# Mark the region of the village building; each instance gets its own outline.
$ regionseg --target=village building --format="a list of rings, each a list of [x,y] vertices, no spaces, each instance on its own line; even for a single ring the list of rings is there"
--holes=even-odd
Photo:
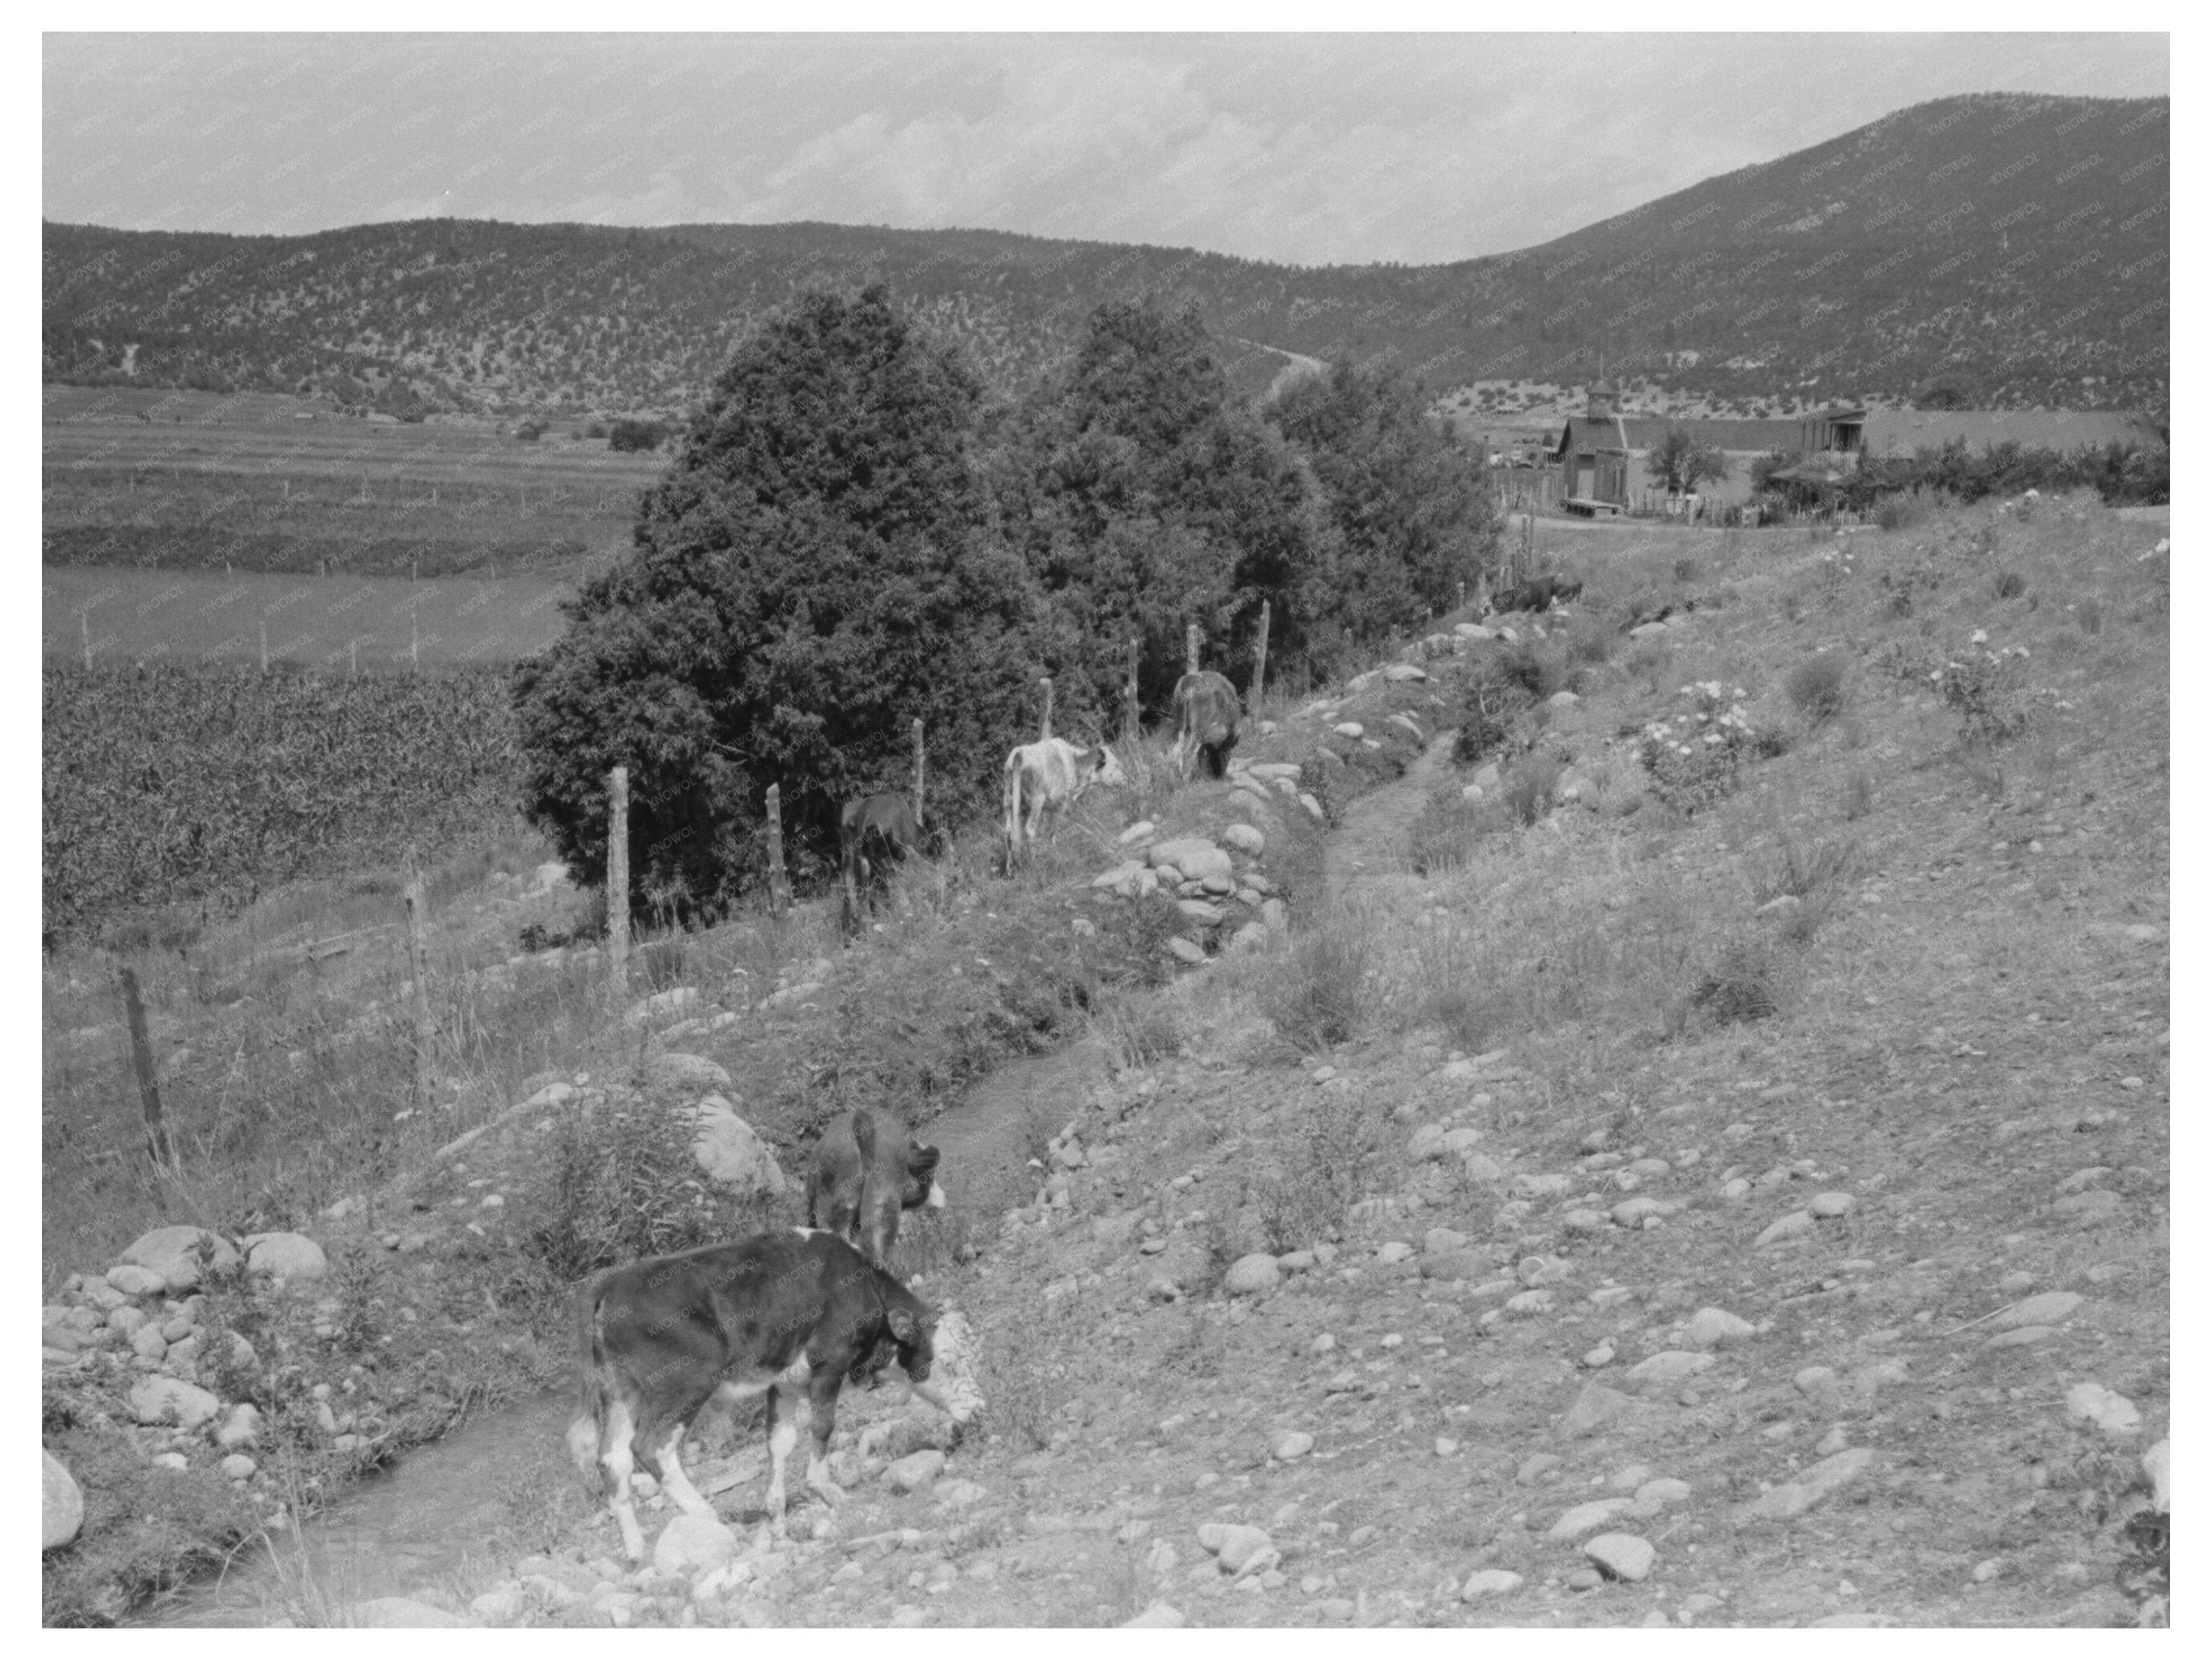
[[[1611,516],[1652,503],[1665,496],[1665,481],[1650,470],[1649,456],[1670,426],[1680,428],[1698,443],[1719,451],[1729,463],[1727,477],[1701,482],[1696,493],[1703,510],[1747,501],[1753,493],[1753,464],[1778,452],[1797,459],[1778,477],[1810,483],[1838,483],[1867,457],[1905,456],[1960,441],[1979,452],[2008,441],[2027,448],[2072,452],[2117,443],[2146,449],[2165,447],[2154,424],[2142,416],[2121,411],[1873,410],[1842,404],[1791,417],[1758,419],[1674,418],[1622,411],[1613,383],[1601,379],[1589,389],[1586,413],[1568,418],[1552,452],[1562,508],[1583,516]]]

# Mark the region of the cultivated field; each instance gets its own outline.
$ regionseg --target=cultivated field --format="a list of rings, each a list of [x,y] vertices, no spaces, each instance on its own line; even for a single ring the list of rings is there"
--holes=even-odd
[[[660,474],[664,454],[611,453],[604,441],[575,438],[579,423],[566,423],[527,442],[486,421],[398,424],[338,417],[330,407],[276,396],[47,386],[44,398],[43,528],[46,563],[144,564],[169,568],[437,574],[526,566],[574,573],[607,562],[625,546],[639,491]]]

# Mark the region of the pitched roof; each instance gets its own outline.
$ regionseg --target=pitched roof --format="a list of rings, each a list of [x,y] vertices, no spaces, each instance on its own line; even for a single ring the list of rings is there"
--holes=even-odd
[[[1800,446],[1800,423],[1796,419],[1674,419],[1653,416],[1626,415],[1616,417],[1571,417],[1553,453],[1563,455],[1571,443],[1575,448],[1649,450],[1659,441],[1669,424],[1682,427],[1698,441],[1725,451],[1761,453],[1778,448],[1796,453]]]
[[[2025,447],[2072,451],[2117,442],[2149,447],[2160,447],[2155,429],[2145,417],[2124,411],[2011,410],[1882,410],[1868,416],[1862,441],[1866,453],[1908,455],[1921,448],[1936,448],[1962,438],[1972,448],[1984,449],[2000,442],[2016,441]]]

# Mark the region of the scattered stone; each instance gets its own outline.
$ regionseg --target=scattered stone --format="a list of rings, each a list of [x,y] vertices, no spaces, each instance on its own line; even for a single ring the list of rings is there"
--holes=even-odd
[[[1629,1369],[1626,1375],[1630,1381],[1639,1384],[1674,1384],[1710,1369],[1715,1363],[1714,1357],[1708,1353],[1679,1350],[1668,1350],[1652,1354]]]
[[[1253,1295],[1272,1290],[1279,1283],[1281,1274],[1276,1258],[1270,1254],[1261,1252],[1249,1254],[1238,1259],[1229,1269],[1224,1279],[1224,1287],[1232,1295]]]
[[[1830,1456],[1802,1472],[1796,1481],[1776,1487],[1742,1507],[1738,1513],[1740,1520],[1785,1519],[1805,1512],[1835,1491],[1862,1475],[1872,1462],[1873,1454],[1869,1449],[1850,1449]]]
[[[884,1473],[886,1481],[900,1493],[911,1493],[930,1485],[944,1469],[946,1462],[944,1451],[934,1448],[927,1448],[903,1457],[889,1465]]]
[[[1755,1335],[1756,1329],[1752,1323],[1728,1311],[1714,1307],[1707,1307],[1698,1310],[1685,1326],[1682,1335],[1685,1341],[1699,1349],[1714,1347],[1730,1341]]]
[[[1649,1195],[1639,1195],[1616,1205],[1610,1213],[1610,1218],[1616,1225],[1631,1229],[1644,1226],[1649,1219],[1665,1217],[1673,1208],[1664,1202]]]
[[[1230,825],[1223,831],[1221,839],[1231,848],[1256,858],[1264,853],[1266,843],[1265,835],[1254,825],[1240,822]]]
[[[229,1450],[253,1444],[258,1440],[262,1426],[260,1410],[251,1402],[239,1402],[231,1408],[216,1434],[217,1445]]]
[[[1570,1440],[1589,1435],[1619,1415],[1632,1403],[1630,1395],[1594,1381],[1584,1385],[1563,1418],[1557,1432],[1560,1440]]]
[[[2158,1513],[2171,1513],[2170,1442],[2166,1439],[2161,1439],[2145,1452],[2141,1462],[2145,1475],[2153,1486],[2153,1507]]]
[[[1124,1623],[1121,1628],[1182,1628],[1185,1623],[1182,1614],[1170,1604],[1163,1601],[1153,1602],[1142,1612]]]
[[[1638,1512],[1648,1514],[1668,1504],[1683,1502],[1692,1495],[1692,1488],[1689,1483],[1678,1478],[1656,1478],[1641,1483],[1634,1491],[1633,1500]]]
[[[1389,666],[1382,672],[1386,681],[1398,683],[1426,681],[1429,678],[1425,671],[1417,665],[1407,663],[1400,663]]]
[[[1610,1578],[1634,1583],[1647,1578],[1656,1560],[1656,1549],[1650,1542],[1639,1535],[1608,1532],[1586,1542],[1584,1554]]]
[[[1578,1208],[1567,1211],[1562,1218],[1562,1226],[1569,1232],[1581,1234],[1604,1232],[1613,1225],[1611,1219],[1606,1213],[1584,1208]]]
[[[1565,1585],[1570,1591],[1579,1593],[1595,1590],[1604,1583],[1603,1574],[1595,1567],[1584,1567],[1574,1571],[1566,1579]]]
[[[1245,1524],[1208,1523],[1196,1529],[1200,1543],[1215,1554],[1223,1568],[1234,1575],[1259,1571],[1255,1565],[1271,1566],[1278,1555],[1266,1530]],[[1270,1559],[1262,1565],[1261,1558]]]
[[[1615,1357],[1616,1351],[1613,1341],[1608,1338],[1583,1356],[1581,1364],[1587,1369],[1598,1370],[1610,1365]]]
[[[1972,1572],[1971,1578],[1975,1584],[1986,1584],[1996,1578],[2002,1572],[2001,1563],[1996,1559],[1985,1559],[1977,1564]]]
[[[653,1549],[653,1566],[660,1572],[686,1578],[724,1566],[736,1559],[741,1548],[734,1531],[717,1519],[679,1511],[662,1531]]]
[[[787,1179],[773,1154],[751,1126],[738,1115],[730,1102],[719,1094],[708,1094],[693,1109],[696,1133],[692,1149],[695,1159],[709,1179],[744,1195],[763,1194],[776,1198],[785,1192]]]
[[[295,1232],[270,1232],[246,1236],[240,1243],[245,1248],[246,1268],[251,1274],[264,1274],[295,1283],[313,1281],[323,1278],[328,1271],[327,1257],[315,1241]]]
[[[1755,1247],[1762,1247],[1807,1233],[1811,1230],[1814,1219],[1810,1211],[1798,1211],[1784,1215],[1769,1225],[1754,1241]]]
[[[151,1373],[139,1380],[131,1389],[128,1401],[137,1421],[142,1425],[157,1425],[173,1422],[188,1430],[194,1430],[210,1420],[221,1408],[219,1398],[205,1389],[175,1377]]]
[[[165,1275],[151,1268],[133,1264],[123,1264],[109,1271],[105,1277],[106,1286],[126,1297],[145,1297],[161,1293],[167,1288]]]
[[[1607,1524],[1632,1505],[1633,1500],[1625,1497],[1588,1501],[1571,1508],[1557,1519],[1547,1531],[1547,1537],[1559,1541],[1571,1541]]]
[[[2095,1383],[2085,1381],[2070,1386],[2065,1396],[2065,1408],[2069,1419],[2086,1422],[2106,1433],[2118,1437],[2135,1434],[2142,1426],[2139,1412],[2130,1400]]]
[[[710,1059],[688,1052],[669,1051],[653,1055],[647,1067],[647,1086],[659,1091],[696,1096],[732,1091],[733,1082],[726,1069]]]
[[[2086,1300],[2078,1293],[2059,1291],[2034,1295],[2018,1302],[1995,1316],[1990,1324],[2000,1331],[2033,1325],[2048,1325],[2068,1317]]]
[[[1270,1447],[1271,1455],[1280,1462],[1293,1462],[1310,1452],[1315,1444],[1315,1438],[1306,1432],[1285,1432],[1275,1438]]]
[[[1849,1444],[1848,1436],[1842,1425],[1838,1423],[1815,1445],[1815,1453],[1825,1456],[1845,1450]]]
[[[1488,1596],[1506,1595],[1518,1590],[1524,1583],[1523,1575],[1508,1570],[1493,1568],[1480,1570],[1472,1574],[1461,1588],[1460,1596],[1463,1602],[1474,1602]]]
[[[1206,837],[1182,837],[1158,842],[1146,850],[1146,860],[1155,869],[1171,866],[1185,880],[1202,880],[1210,875],[1233,879],[1234,866],[1229,854]]]
[[[1855,1201],[1853,1195],[1846,1192],[1832,1191],[1817,1194],[1809,1203],[1808,1209],[1814,1219],[1831,1219],[1842,1217],[1850,1210]]]
[[[2057,1328],[2045,1325],[2030,1325],[2003,1331],[1986,1341],[1984,1348],[2006,1348],[2033,1346],[2057,1335]]]
[[[1195,942],[1183,936],[1176,935],[1167,940],[1167,949],[1178,960],[1186,964],[1194,966],[1205,962],[1206,958],[1203,948]]]
[[[2093,1189],[2058,1199],[2051,1206],[2052,1212],[2078,1227],[2087,1228],[2099,1225],[2116,1219],[2124,1208],[2124,1201],[2119,1194],[2106,1189]]]
[[[1559,1455],[1538,1452],[1523,1462],[1516,1473],[1516,1481],[1522,1485],[1533,1485],[1545,1474],[1560,1465],[1563,1462]]]
[[[1377,1252],[1378,1261],[1386,1265],[1394,1264],[1412,1259],[1415,1254],[1413,1248],[1404,1241],[1392,1240],[1382,1244]]]
[[[76,1538],[82,1525],[84,1511],[82,1492],[69,1469],[51,1453],[42,1450],[42,1551],[66,1545]]]
[[[212,1252],[212,1264],[218,1271],[234,1266],[240,1259],[236,1247],[210,1230],[190,1225],[173,1225],[155,1229],[142,1236],[121,1254],[121,1262],[143,1267],[161,1274],[172,1294],[193,1290],[199,1283],[200,1269],[197,1254],[204,1241]]]
[[[1152,820],[1144,819],[1133,824],[1121,831],[1117,837],[1117,844],[1126,847],[1144,840],[1155,833],[1156,827]]]

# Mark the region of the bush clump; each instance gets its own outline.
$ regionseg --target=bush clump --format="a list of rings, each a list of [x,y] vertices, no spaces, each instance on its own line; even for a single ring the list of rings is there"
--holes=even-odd
[[[1760,753],[1758,739],[1745,713],[1743,688],[1727,689],[1719,682],[1700,682],[1680,690],[1692,706],[1682,714],[1646,725],[1638,755],[1662,800],[1686,813],[1711,806],[1734,792],[1742,759]]]
[[[1800,665],[1789,675],[1785,687],[1794,706],[1816,727],[1839,714],[1844,705],[1844,666],[1840,655],[1821,653]]]

